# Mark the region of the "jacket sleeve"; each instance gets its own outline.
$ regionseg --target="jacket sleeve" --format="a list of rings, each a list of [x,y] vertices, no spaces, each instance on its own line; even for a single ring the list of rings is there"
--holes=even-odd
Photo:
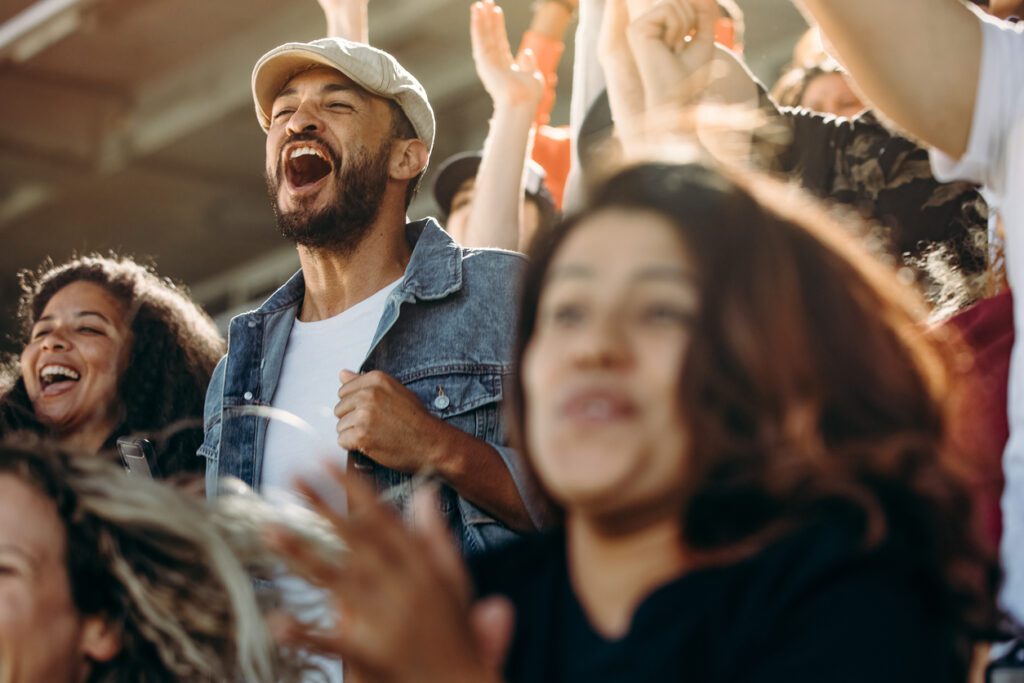
[[[204,440],[198,451],[198,456],[205,458],[206,464],[205,473],[206,491],[207,499],[216,497],[217,489],[224,381],[226,362],[226,356],[218,362],[213,373],[207,391],[204,409]]]

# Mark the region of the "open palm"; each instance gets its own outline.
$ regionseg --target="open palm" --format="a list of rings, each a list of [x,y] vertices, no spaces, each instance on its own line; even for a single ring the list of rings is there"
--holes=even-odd
[[[474,3],[471,12],[471,33],[474,61],[478,75],[488,93],[496,103],[539,103],[544,91],[544,80],[532,52],[526,50],[517,61],[513,57],[507,34],[503,11],[491,0]]]

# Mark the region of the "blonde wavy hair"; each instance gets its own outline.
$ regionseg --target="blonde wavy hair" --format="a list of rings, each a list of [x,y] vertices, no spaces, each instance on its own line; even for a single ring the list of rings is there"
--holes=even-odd
[[[242,506],[230,496],[224,500],[237,511],[212,511],[205,502],[158,482],[135,476],[100,458],[70,455],[38,439],[24,436],[0,442],[0,474],[13,475],[54,501],[67,534],[67,568],[74,606],[84,615],[103,615],[122,628],[122,650],[112,661],[95,664],[87,683],[162,683],[176,681],[245,681],[255,683],[281,683],[298,680],[312,668],[303,655],[275,646],[261,611],[249,569],[273,570],[276,562],[258,541],[260,519],[270,519],[269,515],[257,515],[245,523],[236,514],[259,509],[255,496]],[[10,677],[0,661],[0,682]],[[266,592],[273,594],[273,582],[267,582]]]

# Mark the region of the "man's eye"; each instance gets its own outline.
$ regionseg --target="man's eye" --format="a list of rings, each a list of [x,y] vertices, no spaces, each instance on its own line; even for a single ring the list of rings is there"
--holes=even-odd
[[[89,334],[102,334],[102,331],[96,328],[86,326],[82,326],[78,328],[78,332]]]
[[[276,120],[286,115],[290,115],[295,110],[289,109],[281,109],[273,115],[273,119]]]
[[[49,333],[49,329],[43,328],[44,329],[39,329],[33,332],[32,339],[38,339],[44,336]]]
[[[343,102],[332,102],[327,105],[328,108],[336,110],[341,110],[354,111],[354,108],[351,104]]]

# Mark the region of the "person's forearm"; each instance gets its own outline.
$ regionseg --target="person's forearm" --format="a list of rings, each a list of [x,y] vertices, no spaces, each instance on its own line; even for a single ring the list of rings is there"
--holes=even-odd
[[[519,248],[522,222],[523,176],[525,162],[529,154],[530,139],[536,101],[496,104],[475,182],[472,203],[463,242],[464,246],[515,250]]]
[[[441,438],[436,441],[430,461],[438,475],[463,498],[489,513],[513,530],[526,532],[536,530],[508,467],[496,449],[489,444],[444,423],[444,429]]]
[[[607,85],[609,107],[614,125],[616,135],[625,149],[629,150],[643,135],[645,100],[644,91],[638,71],[625,64],[606,63],[603,68]]]
[[[757,82],[745,63],[732,51],[716,46],[712,69],[706,90],[701,97],[701,101],[708,103],[748,106],[752,108],[757,107],[759,92]]]
[[[334,37],[339,37],[358,42],[369,43],[368,24],[368,15],[367,2],[349,2],[343,8],[330,12],[326,15],[328,35]]]
[[[572,12],[564,3],[548,0],[538,4],[533,14],[530,26],[528,30],[536,32],[552,40],[563,41],[566,32],[572,20]]]
[[[979,18],[957,0],[798,0],[798,4],[820,25],[823,33],[860,88],[875,107],[913,135],[954,157],[959,157],[966,151],[972,120],[981,59],[982,37]]]

